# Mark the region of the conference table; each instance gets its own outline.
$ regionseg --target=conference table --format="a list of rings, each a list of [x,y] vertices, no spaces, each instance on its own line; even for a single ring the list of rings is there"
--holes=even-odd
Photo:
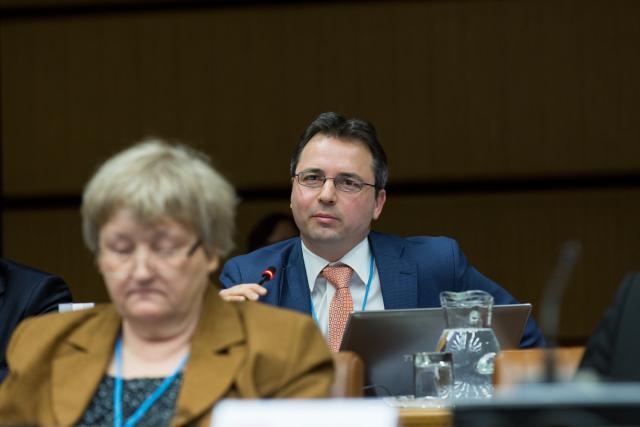
[[[399,427],[452,427],[453,425],[452,421],[453,417],[450,409],[440,408],[400,408],[399,413]]]
[[[640,425],[640,383],[636,382],[609,383],[605,382],[578,382],[533,383],[507,389],[490,400],[484,401],[465,401],[457,407],[455,419],[459,426],[478,425],[478,420],[482,420],[482,425],[491,425],[493,421],[499,420],[500,425],[605,425],[636,426]],[[454,422],[453,408],[410,408],[404,407],[399,409],[399,427],[453,427]]]

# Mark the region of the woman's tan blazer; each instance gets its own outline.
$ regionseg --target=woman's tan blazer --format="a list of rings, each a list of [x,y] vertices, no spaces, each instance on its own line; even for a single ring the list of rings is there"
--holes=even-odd
[[[183,374],[183,380],[172,425],[208,425],[211,409],[218,400],[225,398],[310,398],[327,396],[333,377],[332,358],[321,335],[311,319],[300,314],[254,302],[230,303],[222,301],[216,292],[208,292],[201,317],[191,343],[190,357]],[[31,424],[51,426],[66,426],[75,424],[85,411],[112,358],[115,341],[121,327],[121,319],[110,303],[86,311],[48,315],[23,321],[12,338],[8,352],[10,374],[0,387],[0,425]]]

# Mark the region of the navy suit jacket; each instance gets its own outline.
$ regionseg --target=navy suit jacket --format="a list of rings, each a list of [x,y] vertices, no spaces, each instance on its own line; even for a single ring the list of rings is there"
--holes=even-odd
[[[580,369],[586,369],[594,371],[606,380],[619,381],[631,381],[640,382],[640,366],[638,362],[640,358],[640,346],[637,341],[640,330],[640,272],[628,274],[618,290],[614,301],[605,314],[590,338],[581,362]]]
[[[57,311],[59,303],[72,302],[70,291],[64,281],[60,278],[8,260],[0,258],[0,384],[7,373],[7,364],[5,358],[6,349],[12,333],[20,322],[27,317],[54,311]]]
[[[439,295],[441,291],[485,290],[493,296],[495,305],[518,303],[510,294],[471,266],[455,240],[444,237],[416,237],[402,238],[386,234],[371,232],[368,237],[379,275],[383,300],[385,309],[396,309],[440,307]],[[221,284],[227,288],[240,283],[256,283],[261,277],[262,271],[271,265],[277,269],[273,279],[265,284],[269,292],[261,300],[267,303],[311,314],[310,293],[304,263],[300,238],[296,237],[231,259],[225,263],[220,279]],[[527,324],[520,344],[521,348],[544,346],[544,338],[531,317]]]

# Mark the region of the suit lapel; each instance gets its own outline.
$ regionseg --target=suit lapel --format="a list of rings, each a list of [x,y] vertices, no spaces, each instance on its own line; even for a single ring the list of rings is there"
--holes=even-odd
[[[285,267],[285,273],[280,288],[280,293],[279,306],[288,308],[309,314],[311,313],[309,284],[308,283],[304,261],[302,254],[302,247],[299,238],[289,253],[283,254],[283,264]]]
[[[7,271],[7,267],[2,259],[0,259],[0,305],[1,307],[5,291],[5,282],[7,279],[8,273]],[[5,311],[0,310],[0,314],[4,312]]]
[[[418,308],[417,291],[417,263],[413,261],[402,258],[405,243],[402,239],[387,235],[380,234],[373,232],[369,234],[369,239],[379,276],[384,305],[385,309],[393,309]]]
[[[233,305],[222,301],[215,292],[209,292],[206,298],[202,316],[192,339],[190,357],[184,372],[183,381],[176,408],[173,424],[178,426],[187,424],[207,413],[215,402],[227,395],[245,358],[246,348],[241,345],[245,340],[245,335],[240,317]]]
[[[52,363],[52,403],[54,415],[58,425],[71,425],[78,421],[87,407],[98,385],[107,370],[107,366],[112,357],[115,338],[120,328],[120,319],[111,305],[87,320],[66,341],[60,355],[55,358]]]
[[[8,319],[4,319],[8,316],[8,310],[3,310],[2,307],[4,303],[5,283],[5,272],[4,265],[0,265],[0,325],[4,325],[8,323]],[[0,340],[3,338],[5,337],[0,337]],[[0,341],[0,345],[2,345]]]
[[[3,270],[1,275],[0,273],[0,296],[1,298],[5,291],[5,285],[4,272]]]
[[[373,232],[368,236],[379,276],[385,309],[418,308],[417,291],[417,262],[403,259],[404,243],[403,239]],[[285,268],[280,279],[278,291],[278,305],[308,314],[311,313],[309,288],[300,240],[288,252],[283,254],[283,260],[282,264]]]

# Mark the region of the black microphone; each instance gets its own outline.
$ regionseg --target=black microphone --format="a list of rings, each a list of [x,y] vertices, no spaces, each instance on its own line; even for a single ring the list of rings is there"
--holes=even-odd
[[[545,287],[542,300],[540,313],[541,315],[541,327],[543,334],[547,339],[547,347],[545,354],[544,381],[548,383],[552,383],[556,381],[556,368],[555,357],[553,353],[553,349],[557,344],[559,329],[559,320],[562,298],[569,281],[570,276],[580,256],[582,247],[579,241],[566,241],[562,248],[554,272]]]
[[[277,269],[273,266],[269,266],[269,267],[265,269],[262,273],[261,280],[257,283],[262,286],[265,282],[269,281],[274,277],[276,270]]]

